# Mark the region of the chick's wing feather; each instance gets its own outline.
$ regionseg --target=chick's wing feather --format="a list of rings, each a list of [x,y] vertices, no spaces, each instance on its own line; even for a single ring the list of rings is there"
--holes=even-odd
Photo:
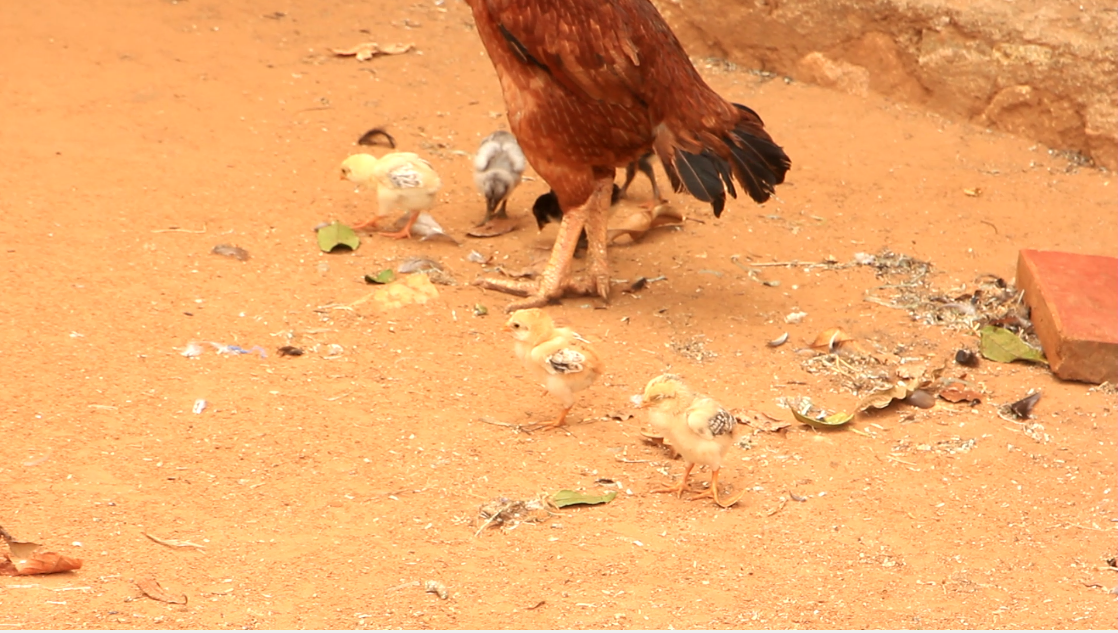
[[[735,417],[710,398],[701,397],[695,399],[687,412],[687,426],[697,435],[705,439],[712,439],[717,436],[731,434],[736,423]]]

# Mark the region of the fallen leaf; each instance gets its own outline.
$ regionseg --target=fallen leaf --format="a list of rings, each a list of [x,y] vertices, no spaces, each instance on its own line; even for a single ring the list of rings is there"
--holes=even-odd
[[[487,222],[468,231],[467,235],[472,237],[481,238],[485,238],[498,236],[509,233],[519,228],[519,219],[506,217],[504,218],[492,218]]]
[[[279,356],[300,356],[304,355],[305,351],[301,348],[289,345],[278,348],[277,352]]]
[[[943,387],[939,390],[938,395],[945,400],[952,403],[965,402],[976,403],[981,401],[982,394],[973,384],[968,381],[960,379],[949,378],[945,380]]]
[[[645,207],[632,207],[626,215],[619,214],[612,219],[607,234],[607,243],[613,243],[617,238],[627,235],[634,241],[640,239],[644,234],[653,229],[665,226],[678,225],[684,221],[681,213],[669,204],[660,204],[650,209]]]
[[[382,46],[374,42],[365,42],[347,49],[330,49],[331,52],[338,56],[354,56],[359,61],[365,61],[378,56],[387,55],[394,55],[406,53],[414,48],[414,44],[403,44],[399,43]]]
[[[317,230],[317,238],[318,244],[321,250],[328,253],[340,246],[345,246],[352,250],[356,250],[360,242],[356,232],[350,227],[336,221]]]
[[[837,349],[844,343],[854,339],[840,328],[830,328],[820,333],[811,345],[812,349],[819,351],[833,352]]]
[[[829,429],[841,426],[851,421],[854,416],[844,412],[837,413],[821,418],[814,418],[793,410],[794,417],[799,421],[818,429]]]
[[[609,492],[603,495],[597,495],[569,490],[560,490],[552,495],[550,502],[557,508],[583,504],[586,505],[595,505],[611,502],[616,496],[617,492]]]
[[[854,408],[858,411],[864,411],[870,408],[882,409],[888,406],[895,400],[903,400],[909,397],[916,389],[916,382],[912,381],[898,380],[889,387],[870,394],[864,397]]]
[[[981,337],[980,344],[981,353],[985,358],[998,362],[1009,363],[1019,360],[1048,364],[1043,352],[1030,346],[1009,330],[995,326],[987,325],[980,330]]]
[[[26,557],[13,557],[9,553],[9,559],[16,575],[39,575],[65,572],[80,569],[84,562],[80,559],[66,556],[50,551],[36,551]]]
[[[193,548],[199,550],[205,550],[205,546],[194,543],[189,541],[173,539],[164,539],[145,532],[143,532],[144,536],[159,544],[174,548]]]
[[[396,146],[395,140],[384,128],[373,128],[365,132],[357,141],[357,145],[373,146],[378,145],[377,140],[378,137],[384,137],[389,147],[395,150]]]
[[[1009,405],[1009,410],[1016,416],[1021,419],[1026,419],[1030,418],[1033,409],[1041,397],[1041,392],[1037,392],[1028,396]]]
[[[765,432],[778,432],[792,425],[786,420],[779,419],[762,412],[754,411],[735,411],[732,412],[739,423],[744,424]]]
[[[982,188],[964,188],[963,191],[965,195],[972,197],[978,197],[982,195]]]
[[[242,262],[250,260],[250,254],[244,249],[240,247],[228,244],[220,244],[213,247],[210,253],[217,255],[234,258]]]
[[[789,333],[785,332],[785,333],[775,339],[769,341],[765,344],[770,347],[777,347],[782,345],[787,341],[789,337]]]
[[[374,275],[365,275],[364,279],[367,284],[377,284],[381,285],[390,283],[396,279],[396,272],[392,269],[384,269]]]
[[[185,594],[171,592],[162,586],[156,579],[149,577],[135,582],[136,586],[147,596],[158,601],[174,604],[187,604],[187,598]]]
[[[458,241],[445,232],[439,223],[427,212],[421,212],[417,218],[411,229],[412,234],[419,237],[421,241],[447,241],[457,245]],[[398,222],[394,230],[400,230],[403,226],[403,222],[406,222],[406,214],[402,222]]]
[[[9,575],[38,575],[65,572],[80,569],[84,561],[80,559],[64,556],[55,552],[47,551],[38,551],[40,545],[36,543],[20,541],[11,536],[4,528],[0,525],[0,535],[6,543],[9,551],[5,556],[7,560],[4,564],[0,565],[0,572]]]

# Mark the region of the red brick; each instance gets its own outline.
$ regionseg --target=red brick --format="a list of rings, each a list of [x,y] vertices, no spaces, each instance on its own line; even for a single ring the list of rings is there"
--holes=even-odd
[[[1060,378],[1094,383],[1109,382],[1118,384],[1118,258],[1024,249],[1020,251],[1017,274],[1017,286],[1025,291],[1025,301],[1030,306],[1032,321],[1052,370]]]

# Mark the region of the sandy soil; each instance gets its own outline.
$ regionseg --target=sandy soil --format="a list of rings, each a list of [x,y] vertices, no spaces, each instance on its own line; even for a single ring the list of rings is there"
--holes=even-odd
[[[700,61],[705,76],[722,94],[755,107],[794,161],[788,182],[764,208],[739,200],[717,221],[703,205],[677,194],[671,198],[693,221],[611,250],[617,279],[667,276],[638,294],[614,293],[612,306],[572,298],[549,310],[593,340],[609,365],[605,377],[581,397],[568,431],[528,434],[480,420],[517,424],[550,418],[557,410],[514,362],[500,311],[508,298],[468,284],[482,269],[465,258],[474,249],[512,268],[528,265],[548,236],[531,227],[487,241],[463,236],[484,211],[466,155],[505,120],[498,82],[461,2],[149,2],[57,3],[8,6],[0,27],[0,106],[2,265],[0,526],[85,560],[80,572],[0,581],[0,627],[31,628],[971,628],[1108,628],[1115,622],[1115,490],[1116,398],[1032,366],[985,363],[969,375],[987,391],[980,405],[893,406],[828,434],[800,425],[756,435],[726,458],[725,481],[750,490],[732,510],[647,492],[683,469],[638,433],[645,421],[628,401],[650,377],[670,368],[733,408],[791,418],[777,399],[805,395],[836,409],[851,409],[859,399],[834,376],[806,372],[803,349],[825,328],[842,327],[866,345],[939,364],[976,342],[972,334],[914,322],[908,313],[863,300],[881,282],[870,268],[759,267],[764,286],[733,263],[847,261],[885,248],[932,262],[936,287],[958,287],[988,273],[1012,280],[1018,248],[1035,247],[1114,255],[1118,248],[1114,174],[1077,168],[1039,147],[872,97],[862,99]],[[463,246],[367,238],[355,253],[321,255],[312,227],[325,220],[368,220],[376,199],[337,179],[338,166],[363,130],[387,124],[403,148],[428,156],[446,183],[435,215]],[[356,301],[370,292],[362,278],[413,254],[439,259],[459,282],[428,303],[391,310],[322,308]],[[565,488],[620,494],[608,505],[564,509],[540,522],[477,532],[479,506],[495,498],[526,499]],[[416,43],[416,52],[360,62],[327,51],[367,41]],[[264,347],[269,356],[180,355],[190,340]],[[996,407],[1042,389],[1033,427],[999,418]],[[189,598],[184,606],[144,598],[134,583],[148,577]],[[510,210],[521,218],[545,185],[537,179],[516,192]],[[252,254],[246,263],[209,253],[217,243],[234,243]],[[144,534],[204,544],[202,552],[158,545]],[[443,582],[447,601],[409,582]],[[274,350],[291,343],[309,351],[302,357],[279,357]],[[764,344],[787,330],[791,341],[775,349]],[[783,321],[796,310],[808,314],[799,325]]]

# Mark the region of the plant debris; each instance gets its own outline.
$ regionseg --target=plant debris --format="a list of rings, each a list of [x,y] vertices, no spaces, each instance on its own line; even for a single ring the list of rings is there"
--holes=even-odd
[[[318,244],[321,250],[328,253],[333,251],[340,246],[344,246],[351,250],[356,250],[361,243],[355,231],[350,227],[336,221],[327,225],[317,229],[317,238]]]
[[[1042,351],[1031,346],[1011,331],[1005,328],[987,325],[980,329],[980,347],[982,355],[986,358],[997,362],[1010,363],[1019,360],[1047,364],[1046,360]]]
[[[433,283],[441,285],[456,285],[457,283],[453,277],[440,263],[433,259],[427,257],[417,256],[412,256],[405,259],[396,266],[396,273],[403,274],[423,273],[427,275]]]
[[[963,379],[953,378],[945,378],[938,392],[938,396],[946,401],[954,403],[967,402],[973,406],[981,402],[982,394],[980,390],[972,383]]]
[[[632,207],[627,215],[621,210],[615,214],[607,231],[607,243],[611,244],[620,237],[627,236],[634,241],[638,240],[645,234],[654,229],[666,226],[676,226],[683,223],[683,215],[671,205],[666,203],[662,203],[650,208],[639,206]]]
[[[914,444],[912,440],[908,438],[901,439],[891,448],[891,453],[902,454],[913,452],[935,452],[943,454],[955,454],[967,452],[974,448],[976,442],[976,438],[964,439],[957,437],[953,437],[948,439],[940,440],[932,444],[924,443]]]
[[[7,575],[39,575],[66,572],[80,569],[83,563],[81,559],[64,556],[52,551],[39,551],[40,545],[36,543],[20,541],[11,536],[4,528],[0,525],[0,535],[8,546],[8,551],[5,555],[6,560],[0,563],[0,574]]]
[[[436,580],[426,580],[423,585],[425,593],[432,593],[438,596],[442,600],[447,600],[449,597],[449,592],[445,584]]]
[[[551,513],[546,502],[542,499],[514,500],[503,497],[499,497],[481,504],[478,511],[479,517],[483,522],[475,533],[475,537],[490,526],[499,526],[514,529],[522,522],[537,523],[550,517]]]
[[[382,46],[374,42],[367,42],[345,49],[328,49],[337,56],[353,56],[359,61],[366,61],[375,57],[387,55],[396,55],[406,53],[414,48],[414,44],[391,44]]]
[[[384,269],[373,275],[366,274],[364,278],[365,284],[381,285],[388,284],[396,280],[396,274],[394,270],[390,269]]]
[[[472,228],[467,233],[468,236],[478,238],[485,238],[494,237],[506,234],[516,230],[520,227],[520,223],[517,218],[505,217],[496,217],[491,219],[483,224]]]
[[[677,353],[697,363],[701,363],[707,360],[718,357],[716,353],[705,348],[704,338],[701,334],[686,341],[679,341],[673,340],[670,344],[670,348]]]
[[[228,244],[220,244],[213,247],[211,253],[216,255],[234,258],[240,261],[245,262],[250,259],[249,253],[244,249],[240,247]]]
[[[384,128],[376,127],[365,132],[357,141],[357,145],[370,146],[374,146],[379,145],[377,138],[382,137],[387,141],[387,145],[394,150],[397,146],[395,140]]]
[[[789,333],[785,332],[780,336],[767,342],[766,345],[769,347],[778,347],[782,345],[787,341],[789,337]]]
[[[163,602],[173,604],[187,604],[188,600],[186,594],[172,592],[165,588],[155,578],[149,577],[136,581],[135,583],[142,593],[152,599]]]
[[[1033,409],[1041,397],[1041,393],[1039,391],[1008,405],[1008,412],[1011,413],[1019,419],[1029,419]]]
[[[301,348],[289,345],[283,346],[277,349],[277,354],[280,356],[300,356],[304,355],[305,351]]]
[[[810,399],[805,397],[789,399],[781,399],[781,404],[791,410],[795,419],[814,428],[828,430],[836,428],[846,424],[852,420],[854,416],[845,412],[829,413],[825,410],[814,405]]]
[[[158,537],[146,532],[142,532],[146,537],[155,542],[168,547],[177,548],[192,548],[201,551],[205,551],[205,546],[194,543],[189,541],[173,539],[166,539]]]
[[[611,501],[616,497],[617,493],[613,491],[601,495],[597,495],[565,489],[556,492],[551,496],[549,500],[552,505],[557,508],[561,508],[573,505],[594,505],[607,503]]]

